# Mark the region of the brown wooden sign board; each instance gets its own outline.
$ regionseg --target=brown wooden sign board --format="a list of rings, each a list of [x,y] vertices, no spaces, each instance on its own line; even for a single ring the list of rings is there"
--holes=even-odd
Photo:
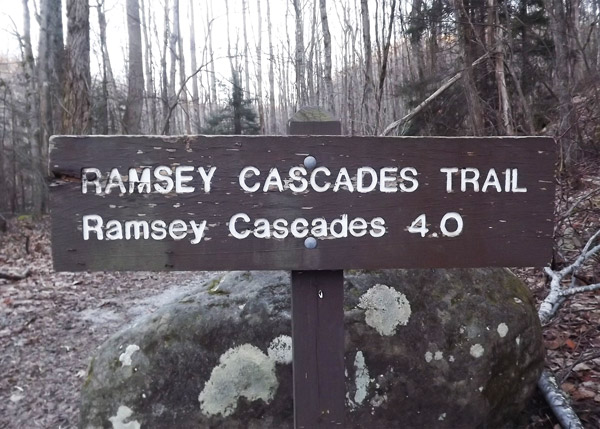
[[[100,270],[192,270],[265,269],[308,270],[506,266],[543,266],[550,261],[552,244],[555,152],[553,139],[540,137],[504,138],[432,138],[309,136],[193,136],[171,137],[147,136],[53,136],[50,167],[59,180],[51,187],[51,199],[54,267],[63,271]]]

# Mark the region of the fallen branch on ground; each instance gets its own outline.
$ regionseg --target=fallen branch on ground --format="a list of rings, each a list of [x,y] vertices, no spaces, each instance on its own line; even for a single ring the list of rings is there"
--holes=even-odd
[[[583,286],[575,286],[577,272],[591,257],[600,252],[600,244],[593,246],[594,242],[600,237],[600,229],[588,240],[578,258],[571,264],[556,272],[548,267],[544,268],[550,279],[550,292],[540,306],[538,313],[541,324],[546,325],[554,316],[566,297],[576,294],[600,289],[600,283]],[[538,386],[559,422],[564,429],[583,429],[583,425],[571,406],[565,394],[558,385],[550,371],[544,370],[538,382]],[[563,281],[570,275],[570,287],[563,286]]]
[[[0,271],[0,279],[5,279],[11,281],[16,281],[24,279],[28,277],[31,273],[30,269],[26,269],[24,272],[20,273],[10,272],[6,272]]]
[[[561,425],[565,429],[583,429],[583,426],[577,415],[571,406],[565,394],[558,385],[553,375],[548,370],[544,370],[538,382],[538,387],[542,392],[544,397]]]
[[[550,285],[550,292],[540,306],[538,313],[542,325],[546,324],[555,314],[565,297],[578,293],[596,290],[600,289],[600,283],[583,286],[574,286],[576,280],[575,275],[577,270],[581,268],[586,261],[596,254],[600,252],[600,244],[592,247],[593,243],[600,237],[600,229],[587,242],[578,258],[571,264],[559,271],[555,271],[545,266],[545,271],[549,276],[551,280]],[[571,287],[563,288],[563,281],[567,276],[571,276]]]

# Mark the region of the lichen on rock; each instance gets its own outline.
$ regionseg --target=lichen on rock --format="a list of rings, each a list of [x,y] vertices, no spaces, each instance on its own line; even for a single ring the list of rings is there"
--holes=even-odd
[[[140,423],[135,420],[130,420],[133,412],[128,406],[120,405],[115,416],[109,418],[113,429],[140,429],[141,427]]]
[[[365,310],[365,322],[374,329],[381,335],[390,336],[395,334],[397,326],[402,325],[407,325],[411,314],[411,307],[405,295],[388,286],[380,284],[376,284],[360,297],[358,307]]]
[[[292,363],[292,338],[288,335],[280,335],[271,342],[268,349],[268,353],[269,357],[277,363],[282,364],[288,364]]]
[[[517,416],[535,387],[544,359],[539,321],[529,291],[517,278],[506,269],[392,270],[346,272],[344,281],[346,398],[346,421],[353,427],[405,427],[409,428],[504,427]],[[117,333],[95,352],[83,388],[81,407],[81,427],[111,427],[112,418],[120,417],[123,424],[139,423],[141,427],[224,427],[235,429],[272,427],[287,429],[293,427],[290,275],[282,271],[219,273],[191,288],[168,304]],[[208,286],[217,283],[228,295],[209,293]],[[115,411],[122,404],[127,404],[133,415]],[[120,356],[131,358],[131,366],[123,366]]]
[[[119,358],[120,363],[121,361],[122,366],[131,366],[132,362],[132,356],[136,351],[140,350],[139,346],[134,344],[132,345],[128,345],[126,348],[125,352],[120,355]]]
[[[234,412],[239,398],[243,397],[250,401],[261,400],[268,404],[275,394],[278,383],[275,373],[275,362],[254,345],[244,344],[226,351],[221,357],[219,365],[213,369],[210,377],[198,398],[202,412],[207,415],[215,415],[219,414],[226,418]]]

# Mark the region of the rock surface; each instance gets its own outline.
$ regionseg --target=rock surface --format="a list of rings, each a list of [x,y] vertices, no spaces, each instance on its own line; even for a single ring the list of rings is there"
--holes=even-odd
[[[526,287],[507,270],[499,269],[455,270],[420,270],[350,271],[345,273],[346,427],[379,428],[402,427],[500,427],[508,423],[525,404],[535,385],[543,364],[543,354],[539,321]],[[109,339],[93,356],[83,388],[81,410],[81,427],[145,428],[179,427],[276,428],[293,427],[290,296],[290,276],[284,272],[230,272],[218,275]]]

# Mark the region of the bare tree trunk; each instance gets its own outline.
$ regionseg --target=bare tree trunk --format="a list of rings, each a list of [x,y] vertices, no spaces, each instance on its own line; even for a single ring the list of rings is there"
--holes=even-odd
[[[361,59],[356,48],[357,44],[356,38],[358,33],[351,27],[349,27],[351,32],[351,43],[349,48],[350,54],[346,68],[347,70],[351,70],[348,86],[348,118],[350,125],[350,135],[352,136],[358,133],[364,133],[364,126],[357,130],[359,123],[357,119],[362,111],[358,108],[359,112],[357,112],[357,95],[361,89],[360,80],[359,81],[360,74],[354,73],[355,69],[358,72],[357,68],[353,65],[361,63]],[[359,14],[356,2],[354,2],[355,16],[356,22],[358,23]],[[347,24],[350,26],[350,16],[348,12]],[[363,93],[362,97],[364,98],[364,90],[365,86],[363,84]],[[364,63],[364,58],[362,60]]]
[[[295,61],[296,83],[296,97],[297,107],[305,106],[308,102],[305,78],[305,64],[304,51],[303,28],[302,10],[301,0],[293,0],[293,4],[295,13],[295,24],[296,22],[295,31]]]
[[[505,64],[511,76],[518,95],[522,110],[523,118],[525,125],[525,129],[528,134],[532,135],[535,133],[535,129],[533,119],[533,115],[531,109],[523,92],[521,81],[517,75],[511,63],[509,61]]]
[[[152,63],[153,65],[152,44],[149,35],[149,29],[151,26],[151,11],[148,7],[148,17],[145,16],[146,12],[145,13],[146,6],[143,0],[141,9],[143,26],[143,34],[145,49],[145,54],[144,58],[145,62],[145,70],[146,100],[147,110],[150,114],[149,124],[153,135],[157,133],[157,120],[156,93],[154,85],[153,70]]]
[[[317,27],[317,39],[315,42],[315,64],[314,68],[316,76],[316,102],[318,106],[325,106],[326,101],[325,99],[324,78],[323,63],[321,47],[318,31],[320,20],[320,12],[317,18],[318,22],[316,23]]]
[[[391,36],[393,29],[394,18],[395,14],[396,0],[392,0],[388,31],[384,42],[379,79],[378,89],[376,102],[377,102],[375,125],[375,134],[378,134],[381,111],[381,106],[383,95],[385,82],[387,74],[387,70],[389,51],[391,40]],[[385,10],[381,12],[385,15]]]
[[[231,74],[232,76],[232,81],[235,80],[236,71],[236,67],[234,66],[232,53],[231,52],[231,48],[230,25],[230,19],[229,4],[228,0],[225,0],[226,12],[226,20],[227,42],[227,56],[229,60]],[[237,63],[237,58],[236,61]]]
[[[469,114],[472,135],[480,136],[484,134],[484,126],[483,107],[476,87],[472,65],[473,59],[473,45],[476,36],[472,31],[470,18],[465,9],[464,0],[453,0],[461,48],[465,66],[465,71],[463,75],[463,79]]]
[[[101,61],[102,73],[101,92],[101,96],[97,103],[98,116],[97,117],[95,123],[97,131],[101,134],[109,134],[109,87],[108,76],[110,68],[110,63],[106,46],[106,20],[104,10],[104,0],[97,0],[96,6],[98,18],[100,37]]]
[[[285,119],[291,115],[291,109],[293,109],[292,100],[292,93],[294,93],[297,86],[295,80],[293,84],[290,77],[290,63],[291,65],[290,57],[293,50],[288,30],[290,29],[286,25],[286,47],[282,44],[280,53],[283,81],[283,85],[284,91],[282,95],[283,102],[279,113],[280,117],[277,123],[284,123]],[[288,22],[288,17],[290,14],[289,7],[291,2],[287,2],[285,22]],[[296,96],[295,104],[299,104],[299,102]]]
[[[326,108],[335,116],[335,107],[333,99],[332,65],[331,54],[331,35],[329,29],[326,0],[320,0],[320,10],[323,36],[324,56],[325,60],[324,67],[325,101]]]
[[[498,91],[498,99],[501,122],[501,129],[503,134],[508,135],[514,135],[514,131],[512,125],[512,119],[510,113],[510,102],[506,84],[505,71],[504,72],[505,62],[504,42],[502,34],[502,29],[499,17],[499,13],[497,0],[488,0],[489,13],[490,17],[491,25],[489,30],[491,39],[489,44],[490,48],[494,49],[494,54],[495,74]]]
[[[527,134],[531,135],[535,134],[535,130],[532,110],[523,91],[522,82],[513,65],[513,61],[509,60],[505,62],[505,66],[511,76],[515,89],[516,89],[523,118],[524,127]],[[513,39],[509,34],[507,38],[508,48],[508,52],[514,52]],[[509,16],[509,13],[507,4],[503,4],[505,16]],[[523,72],[521,69],[521,76]]]
[[[263,18],[261,12],[261,0],[257,0],[258,33],[257,54],[257,95],[258,109],[260,129],[260,134],[265,134],[265,127],[264,108],[262,88],[262,22]]]
[[[163,124],[164,134],[170,134],[170,114],[169,89],[167,75],[167,52],[169,41],[169,34],[170,30],[168,14],[168,8],[169,0],[165,0],[164,11],[164,27],[163,48],[161,58],[161,98],[162,102]]]
[[[600,30],[596,24],[596,52],[594,60],[594,64],[596,67],[600,66]],[[594,3],[594,16],[598,16],[598,12],[600,11],[600,0],[595,0]]]
[[[364,124],[363,128],[368,134],[371,126],[371,103],[373,96],[373,81],[372,58],[372,53],[370,31],[370,23],[368,5],[367,0],[361,0],[362,33],[363,35],[364,61],[365,65],[364,72],[364,81],[362,107],[364,112]]]
[[[285,55],[286,49],[282,46],[279,53],[280,61],[280,72],[281,82],[278,88],[283,88],[283,90],[280,89],[280,107],[279,111],[280,117],[278,123],[283,120],[283,117],[288,116],[287,114],[289,110],[289,102],[291,103],[289,71],[289,63],[287,60]],[[289,52],[289,49],[286,51]]]
[[[421,22],[424,18],[422,16],[422,12],[423,0],[412,0],[412,7],[410,15],[410,29],[412,30],[410,36],[410,42],[412,53],[416,59],[417,69],[417,76],[419,81],[423,81],[425,65],[424,63],[425,57],[423,54],[421,43],[422,33],[420,30],[421,26]],[[434,23],[431,27],[435,27]]]
[[[572,9],[579,9],[579,0],[575,0],[569,3],[562,0],[545,0],[546,8],[549,12],[551,33],[554,40],[554,45],[556,69],[554,87],[559,103],[560,122],[558,132],[561,151],[561,162],[563,167],[570,168],[581,155],[576,139],[576,133],[574,129],[576,125],[576,118],[574,106],[572,100],[572,91],[576,81],[577,67],[577,52],[571,51],[573,44],[572,40],[577,38],[578,22],[574,21],[579,14]]]
[[[48,142],[51,135],[61,132],[62,105],[62,85],[64,70],[64,56],[61,0],[40,0],[40,31],[38,55],[38,82],[40,82],[40,111],[42,123],[42,165],[46,166],[48,157]]]
[[[227,55],[229,59],[231,72],[232,84],[231,102],[233,109],[233,118],[234,134],[237,135],[242,134],[241,117],[241,112],[240,112],[243,96],[243,90],[241,86],[238,63],[237,54],[237,44],[236,47],[236,62],[234,66],[233,57],[231,51],[230,28],[230,13],[228,0],[225,1],[226,11],[227,35]]]
[[[584,70],[583,69],[583,53],[580,47],[581,45],[579,38],[580,36],[580,17],[582,5],[581,4],[581,0],[571,0],[569,1],[565,1],[565,7],[567,11],[568,30],[569,42],[569,55],[571,72],[573,77],[574,83],[576,83],[583,79]]]
[[[198,134],[201,124],[199,100],[198,77],[193,75],[192,80],[192,102],[193,132]],[[190,52],[192,73],[196,72],[197,68],[196,48],[195,31],[194,0],[190,1]]]
[[[316,0],[313,0],[312,14],[311,25],[311,35],[309,43],[309,50],[308,57],[306,60],[306,70],[307,96],[307,101],[309,105],[316,105],[315,96],[315,90],[314,77],[315,73],[314,64],[314,57],[316,41],[315,33],[316,19]]]
[[[438,48],[438,34],[443,34],[443,26],[442,17],[444,6],[441,0],[434,0],[432,6],[432,19],[433,23],[431,27],[431,32],[428,43],[430,60],[430,66],[428,71],[430,75],[435,76],[437,72],[439,46]]]
[[[169,86],[169,110],[172,110],[171,107],[176,101],[176,77],[177,55],[177,44],[179,37],[178,19],[175,19],[175,10],[179,10],[179,0],[173,0],[173,16],[172,21],[173,27],[169,39],[170,61]],[[173,127],[176,133],[179,132],[179,127],[178,114],[173,115],[174,120]]]
[[[379,24],[380,20],[379,16],[380,6],[379,8],[380,2],[376,0],[375,5],[374,30],[375,37],[376,57],[377,65],[378,69],[381,69],[381,64],[382,52],[380,39],[379,28]],[[382,0],[382,5],[381,9],[382,15],[381,22],[382,20],[382,33],[383,33],[385,25],[385,10],[386,0]],[[381,34],[381,42],[384,38],[384,34]]]
[[[91,130],[91,111],[90,92],[91,88],[90,65],[89,24],[89,3],[75,0],[67,0],[67,9],[68,27],[66,51],[67,55],[67,70],[65,84],[63,120],[63,131],[68,134],[88,134]]]
[[[338,16],[339,23],[342,27],[343,31],[342,58],[342,69],[340,87],[339,93],[341,94],[338,112],[342,123],[342,130],[343,134],[348,134],[350,129],[349,118],[349,112],[347,100],[348,100],[348,88],[349,78],[348,67],[349,45],[349,35],[350,31],[347,24],[347,7],[342,4],[342,17]]]
[[[0,143],[0,180],[0,190],[5,197],[6,198],[0,199],[0,206],[2,209],[12,213],[14,212],[10,205],[11,200],[10,195],[11,186],[14,180],[14,171],[13,174],[9,171],[11,162],[10,155],[10,150],[7,137],[8,125],[8,119],[7,108],[9,92],[9,85],[5,85],[0,90],[2,90],[2,109]]]
[[[207,117],[207,103],[210,104],[210,81],[208,57],[208,52],[206,38],[205,39],[203,45],[201,57],[201,63],[204,69],[203,72],[198,74],[199,94],[198,102],[199,104],[199,122],[197,125],[197,132],[200,133],[202,129],[203,124]],[[206,76],[206,86],[204,85],[203,76]]]
[[[212,40],[212,9],[210,17],[207,9],[207,20],[208,42],[209,51],[210,73],[210,96],[211,102],[210,107],[210,111],[213,112],[218,103],[216,87],[216,80],[214,58],[214,54]],[[209,1],[208,7],[211,8],[211,4]]]
[[[126,134],[141,134],[141,118],[143,106],[144,87],[143,66],[142,47],[140,21],[139,6],[138,0],[127,0],[126,4],[127,14],[127,20],[129,43],[128,91],[125,111],[123,119],[123,127]]]
[[[30,14],[27,0],[23,0],[23,29],[24,33],[23,37],[24,57],[23,65],[25,81],[25,115],[26,127],[25,136],[31,155],[30,159],[31,165],[31,200],[34,217],[43,214],[44,206],[44,191],[45,187],[44,178],[44,169],[41,163],[41,143],[40,139],[41,135],[39,121],[40,117],[39,104],[35,99],[38,92],[37,81],[35,75],[35,64],[31,42],[30,27]],[[4,168],[0,159],[0,169]]]
[[[103,64],[105,67],[108,98],[108,113],[109,129],[111,133],[120,132],[122,122],[117,99],[118,98],[116,85],[108,51],[106,44],[102,48],[104,52],[103,55]],[[103,9],[102,20],[104,31],[104,40],[106,40],[106,21]]]
[[[18,165],[17,160],[17,144],[16,131],[18,126],[14,107],[11,111],[11,135],[12,157],[13,183],[12,201],[13,213],[22,211],[22,205],[19,198],[22,180],[21,170]],[[14,105],[14,101],[10,104]]]
[[[104,135],[109,134],[108,125],[108,87],[105,58],[104,53],[106,42],[106,27],[101,25],[103,19],[105,25],[105,17],[103,9],[104,4],[104,0],[97,0],[96,6],[100,33],[101,65],[101,93],[100,97],[97,97],[96,104],[95,128],[97,133]]]
[[[179,103],[182,108],[182,111],[186,134],[191,134],[191,127],[186,87],[186,74],[185,61],[183,51],[183,40],[181,35],[180,26],[179,0],[175,0],[174,11],[174,29],[176,27],[179,63],[179,74],[180,84],[183,88],[183,91],[178,91],[180,94],[179,99],[175,98],[174,102]],[[195,81],[195,76],[193,78]]]
[[[274,80],[274,66],[275,58],[273,53],[272,34],[272,29],[270,9],[270,0],[267,0],[267,16],[268,32],[269,54],[269,113],[270,127],[269,134],[276,134],[276,124],[275,103]]]
[[[248,49],[249,43],[248,43],[246,18],[248,5],[246,0],[242,0],[242,8],[243,28],[244,50],[244,66],[245,82],[245,86],[246,98],[250,98],[250,90],[249,57],[249,51]]]

